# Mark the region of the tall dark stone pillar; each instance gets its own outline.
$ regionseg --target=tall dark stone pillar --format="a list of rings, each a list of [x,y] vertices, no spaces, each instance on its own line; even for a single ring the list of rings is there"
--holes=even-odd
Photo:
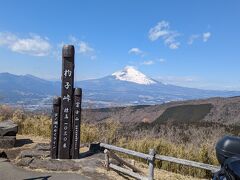
[[[53,159],[57,159],[58,157],[58,149],[59,133],[59,129],[60,117],[60,113],[61,99],[60,97],[56,97],[53,99],[53,103],[52,120],[52,126],[51,143],[51,158]]]
[[[80,139],[81,115],[81,109],[82,93],[82,89],[80,88],[75,88],[74,93],[73,113],[73,138],[72,145],[72,158],[75,159],[79,158]]]
[[[58,158],[61,159],[70,159],[71,139],[72,116],[73,93],[74,77],[74,46],[70,45],[65,45],[62,50],[62,92],[61,96],[62,100],[61,107],[60,128],[59,146],[58,153]]]

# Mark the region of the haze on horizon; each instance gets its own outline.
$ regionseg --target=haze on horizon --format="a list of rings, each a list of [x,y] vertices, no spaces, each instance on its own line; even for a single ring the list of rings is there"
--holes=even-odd
[[[140,2],[136,0],[130,1],[86,1],[40,1],[23,1],[11,0],[1,3],[0,12],[0,72],[8,72],[14,74],[30,74],[45,79],[59,79],[61,68],[61,48],[63,44],[74,44],[76,53],[76,80],[95,79],[109,75],[128,66],[132,66],[148,76],[161,82],[182,86],[206,89],[235,90],[240,90],[240,63],[239,59],[240,55],[239,47],[240,39],[240,26],[238,22],[240,15],[239,9],[240,2],[236,0],[227,2],[220,0],[192,2],[188,1],[159,1],[155,0],[150,2],[146,0]]]

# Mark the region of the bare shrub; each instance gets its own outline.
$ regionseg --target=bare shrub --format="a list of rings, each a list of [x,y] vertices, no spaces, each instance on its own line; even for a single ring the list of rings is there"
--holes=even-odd
[[[7,120],[7,119],[11,119],[12,118],[13,110],[12,108],[6,105],[0,105],[0,121]]]

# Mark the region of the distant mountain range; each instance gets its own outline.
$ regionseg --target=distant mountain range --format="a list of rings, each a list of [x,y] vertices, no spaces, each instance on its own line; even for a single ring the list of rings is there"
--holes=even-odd
[[[134,68],[132,67],[125,67],[123,70],[116,72],[111,75],[98,79],[79,81],[75,82],[75,87],[81,87],[83,90],[83,98],[84,106],[97,107],[123,106],[130,105],[146,105],[159,104],[174,101],[196,99],[200,99],[212,97],[223,97],[238,96],[240,95],[240,91],[227,91],[205,90],[183,87],[172,85],[164,84],[148,77]],[[52,97],[60,94],[61,84],[60,80],[55,82],[46,80],[30,75],[15,75],[8,73],[0,73],[0,102],[3,103],[32,106],[36,108],[38,107],[42,107],[51,105]]]

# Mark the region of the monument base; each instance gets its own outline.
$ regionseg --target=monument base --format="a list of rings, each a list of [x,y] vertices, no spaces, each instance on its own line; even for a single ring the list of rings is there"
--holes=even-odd
[[[38,144],[33,148],[27,150],[23,150],[18,156],[15,161],[16,166],[26,167],[34,170],[35,169],[39,169],[49,171],[56,171],[83,172],[92,172],[96,171],[97,168],[101,167],[104,161],[104,155],[103,153],[99,153],[95,151],[93,152],[89,150],[86,150],[89,148],[85,148],[85,152],[80,154],[81,159],[51,159],[50,156],[50,148],[49,144],[42,143]]]
[[[13,180],[34,178],[35,177],[52,177],[49,179],[81,179],[85,180],[89,179],[108,180],[113,179],[103,165],[104,163],[104,153],[89,153],[89,148],[85,146],[80,149],[81,151],[82,158],[78,159],[66,159],[62,160],[54,159],[50,159],[49,144],[42,143],[40,144],[30,143],[17,147],[8,149],[0,150],[0,163],[1,169],[8,169],[10,166],[10,169],[4,173],[8,177],[11,176]],[[0,174],[2,172],[0,169]],[[9,179],[5,178],[3,179]]]

